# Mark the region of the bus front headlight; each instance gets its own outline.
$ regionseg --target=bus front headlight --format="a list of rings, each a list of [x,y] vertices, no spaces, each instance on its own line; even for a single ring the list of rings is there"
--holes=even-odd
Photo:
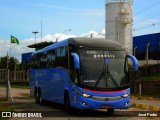
[[[85,97],[90,97],[90,95],[85,93],[83,93],[82,96]]]
[[[87,98],[91,96],[91,95],[81,92],[75,88],[73,89],[80,95]]]
[[[125,94],[120,97],[127,98],[129,96],[129,92],[128,94]]]

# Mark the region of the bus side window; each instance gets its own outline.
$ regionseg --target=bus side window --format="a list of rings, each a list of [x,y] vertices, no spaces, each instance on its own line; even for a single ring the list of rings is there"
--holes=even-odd
[[[63,46],[62,48],[61,46],[61,66],[67,69],[68,69],[68,55],[67,46]]]
[[[55,56],[56,58],[55,54],[55,50],[50,50],[52,51],[48,51],[47,58],[47,62],[48,60],[47,65],[48,68],[55,67]]]
[[[60,63],[61,65],[61,60],[60,47],[59,47],[55,49],[56,56],[55,63],[55,67],[60,67],[61,66]]]
[[[36,53],[36,58],[35,63],[36,69],[42,68],[41,67],[40,62],[40,56],[41,58],[40,53],[38,53],[37,55]]]
[[[31,61],[31,67],[32,69],[36,69],[36,55],[33,55]]]
[[[68,68],[68,54],[66,46],[61,46],[63,47],[59,47],[55,50],[56,52],[56,61],[55,59],[56,62],[56,66],[59,67]]]
[[[40,64],[41,68],[46,68],[47,66],[47,52],[42,52],[44,53],[40,53]]]

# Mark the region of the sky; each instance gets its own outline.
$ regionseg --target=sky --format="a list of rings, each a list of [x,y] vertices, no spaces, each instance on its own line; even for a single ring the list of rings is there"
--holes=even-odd
[[[27,48],[28,45],[35,43],[35,35],[31,32],[36,31],[40,32],[36,35],[37,39],[37,43],[41,41],[41,21],[42,23],[42,41],[55,41],[56,38],[60,36],[59,40],[60,39],[64,39],[70,37],[76,37],[88,35],[90,32],[95,34],[100,33],[105,33],[104,29],[105,27],[105,0],[0,0],[0,42],[0,52],[0,57],[5,56],[9,50],[10,46],[10,36],[12,35],[19,39],[20,44],[18,46],[12,43],[11,50],[11,55],[21,60],[21,54],[33,51],[35,50]],[[150,1],[142,0],[133,0],[133,34],[134,36],[153,33],[160,31],[160,13],[159,8],[160,4],[160,0],[154,0]],[[67,31],[68,29],[72,29],[71,31]]]

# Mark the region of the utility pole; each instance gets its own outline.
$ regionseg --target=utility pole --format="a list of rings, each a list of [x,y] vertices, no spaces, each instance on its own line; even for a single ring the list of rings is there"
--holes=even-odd
[[[136,54],[137,45],[134,49],[134,57]]]
[[[148,43],[146,47],[146,54],[147,66],[148,64],[148,59],[149,59],[148,55],[149,51],[149,47],[150,43]]]

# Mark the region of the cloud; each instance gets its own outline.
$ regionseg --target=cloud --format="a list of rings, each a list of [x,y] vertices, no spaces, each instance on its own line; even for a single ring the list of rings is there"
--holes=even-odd
[[[60,41],[68,38],[74,37],[78,37],[75,35],[71,35],[65,34],[57,33],[53,35],[49,34],[46,35],[46,36],[42,38],[42,41],[46,41],[50,42],[48,41],[56,42],[56,40],[57,38],[59,42]],[[37,42],[41,42],[41,38],[39,38],[38,37]]]
[[[95,31],[89,31],[88,33],[84,33],[80,36],[83,37],[91,37],[91,36],[95,38],[105,38],[105,29],[103,29],[103,30],[99,32]]]
[[[0,51],[0,56],[6,56],[7,55],[7,51],[9,51],[10,45],[9,46],[9,41],[0,40],[0,49],[1,53]],[[2,51],[3,51],[3,52],[2,53]]]
[[[9,53],[9,55],[13,56],[19,60],[21,63],[21,55],[24,53],[33,52],[34,50],[33,48],[29,48],[26,46],[33,44],[35,44],[35,38],[26,38],[28,39],[21,40],[19,45],[15,44],[11,44],[11,54],[10,51],[10,44],[9,42],[11,41],[0,40],[0,51],[4,51],[2,52],[0,52],[0,57],[6,56],[7,54],[7,50]],[[43,43],[44,41],[51,42],[49,41],[55,42],[57,37],[59,42],[60,41],[68,38],[75,37],[79,37],[75,35],[71,35],[65,34],[57,33],[52,35],[50,34],[45,35],[42,39]],[[83,34],[79,36],[82,37],[90,37],[90,36],[92,33],[94,38],[95,37],[104,38],[104,34],[105,30],[104,29],[100,32],[92,31],[86,32],[88,33],[83,33]],[[41,38],[37,38],[36,42],[39,43],[41,42]]]

